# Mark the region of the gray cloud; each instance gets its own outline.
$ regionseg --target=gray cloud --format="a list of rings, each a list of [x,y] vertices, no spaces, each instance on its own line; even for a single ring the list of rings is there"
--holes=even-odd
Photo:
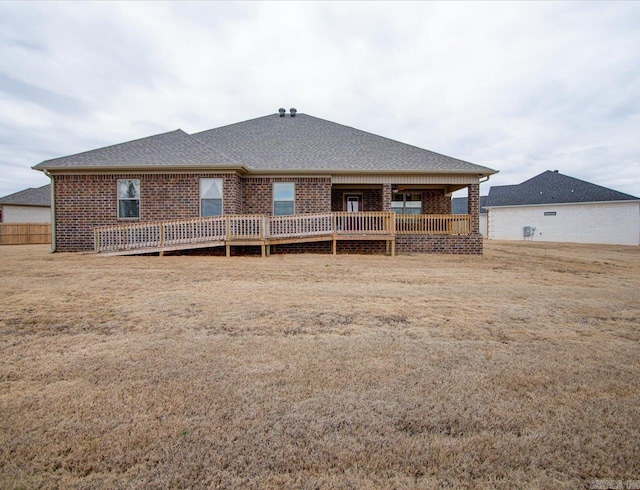
[[[198,131],[271,113],[284,106],[500,170],[483,189],[491,185],[516,184],[549,168],[636,195],[640,194],[639,134],[640,126],[640,30],[640,4],[609,2],[570,3],[234,3],[228,2],[123,3],[4,3],[0,7],[0,196],[37,184],[42,175],[29,168],[47,158],[70,154],[174,129]]]

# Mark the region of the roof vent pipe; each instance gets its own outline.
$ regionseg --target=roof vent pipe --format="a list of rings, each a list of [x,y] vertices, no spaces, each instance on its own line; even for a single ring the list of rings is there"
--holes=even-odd
[[[297,112],[298,111],[294,108],[292,108],[291,107],[290,112],[291,117],[295,117],[295,116]]]
[[[279,112],[280,117],[285,117],[285,112],[287,111],[283,108],[281,108],[280,107]]]

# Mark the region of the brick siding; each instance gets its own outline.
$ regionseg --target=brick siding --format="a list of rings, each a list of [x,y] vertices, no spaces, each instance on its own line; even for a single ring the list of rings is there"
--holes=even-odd
[[[56,250],[62,252],[92,250],[94,245],[93,227],[148,221],[198,217],[200,213],[199,192],[199,178],[223,178],[223,200],[224,212],[228,214],[236,214],[240,212],[241,195],[239,177],[234,174],[133,174],[117,175],[55,175]],[[140,179],[140,219],[118,219],[117,186],[117,179]]]
[[[321,213],[344,210],[344,194],[351,191],[343,189],[331,189],[331,178],[287,178],[255,177],[243,178],[235,174],[187,173],[93,175],[55,175],[56,250],[63,252],[92,250],[94,245],[93,227],[100,226],[195,217],[200,215],[199,178],[223,178],[223,208],[225,214],[251,214],[272,215],[273,182],[295,182],[295,212],[300,214]],[[455,253],[482,254],[482,237],[478,233],[479,185],[469,185],[469,212],[476,215],[472,223],[472,234],[468,236],[397,236],[396,249],[398,254],[415,253]],[[118,219],[117,179],[140,179],[140,219]],[[384,183],[380,188],[353,190],[363,195],[363,211],[390,210],[392,186]],[[442,190],[419,190],[403,189],[402,192],[418,192],[422,194],[423,213],[449,214],[451,210],[451,199]],[[385,253],[385,241],[338,241],[338,253]],[[274,246],[274,253],[331,253],[331,242],[309,243]],[[243,250],[232,246],[232,254],[255,253],[256,246]],[[216,249],[211,254],[220,254],[222,250]]]
[[[295,186],[295,214],[326,213],[331,211],[331,178],[245,178],[242,179],[243,201],[242,214],[249,214],[272,215],[273,211],[273,182],[293,182]]]
[[[421,253],[462,254],[483,254],[483,246],[482,235],[432,235],[420,236],[416,235],[412,236],[408,235],[396,236],[396,254],[403,254]]]

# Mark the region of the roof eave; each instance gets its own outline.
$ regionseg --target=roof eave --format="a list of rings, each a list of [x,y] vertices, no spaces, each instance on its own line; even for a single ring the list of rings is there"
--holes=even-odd
[[[448,175],[453,174],[464,175],[485,176],[497,174],[498,171],[491,169],[468,170],[456,169],[346,169],[316,168],[306,169],[259,168],[261,169],[251,168],[248,173],[255,174],[318,174],[349,175],[356,174],[369,175],[373,174],[380,175],[396,175],[419,174],[428,175],[439,174]]]
[[[144,172],[152,171],[157,172],[173,172],[196,171],[232,171],[242,173],[247,173],[248,169],[243,165],[235,164],[217,164],[213,165],[209,164],[195,165],[122,165],[96,166],[40,166],[43,164],[39,164],[31,168],[40,171],[47,171],[52,174],[59,173],[79,172],[84,173],[121,173]]]
[[[575,205],[598,204],[613,204],[626,203],[624,204],[633,203],[640,203],[640,199],[630,199],[626,200],[620,199],[622,200],[602,201],[583,201],[563,202],[547,203],[525,204],[513,204],[491,205],[486,205],[482,206],[487,209],[499,208],[522,207],[531,207],[554,206]]]

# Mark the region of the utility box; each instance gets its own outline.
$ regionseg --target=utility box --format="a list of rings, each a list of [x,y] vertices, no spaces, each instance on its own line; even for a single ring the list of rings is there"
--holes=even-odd
[[[523,237],[528,238],[533,236],[536,228],[532,226],[523,226]]]

